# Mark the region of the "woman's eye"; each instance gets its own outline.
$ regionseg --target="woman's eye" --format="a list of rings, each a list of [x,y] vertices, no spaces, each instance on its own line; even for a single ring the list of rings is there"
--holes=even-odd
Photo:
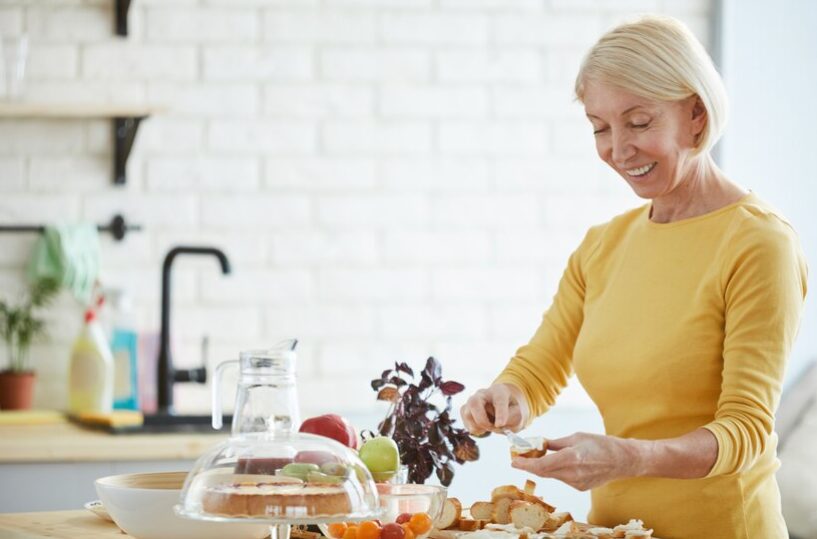
[[[599,128],[593,130],[593,134],[596,135],[603,133],[605,130],[606,132],[606,128]]]
[[[636,129],[643,129],[648,127],[649,126],[649,122],[645,122],[647,123],[632,123],[631,126],[632,127]]]

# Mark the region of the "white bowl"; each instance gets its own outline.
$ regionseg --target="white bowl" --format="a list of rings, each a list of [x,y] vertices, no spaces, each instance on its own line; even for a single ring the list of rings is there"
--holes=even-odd
[[[174,512],[174,506],[180,503],[181,488],[187,475],[187,472],[169,472],[165,473],[141,473],[117,475],[100,478],[95,481],[96,491],[106,510],[117,525],[124,531],[137,539],[223,539],[227,537],[238,539],[261,539],[268,535],[269,527],[262,524],[222,523],[191,520],[178,516]]]

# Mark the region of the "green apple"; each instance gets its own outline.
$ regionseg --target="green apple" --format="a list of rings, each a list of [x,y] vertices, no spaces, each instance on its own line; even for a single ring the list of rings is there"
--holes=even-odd
[[[380,482],[387,481],[396,474],[400,467],[400,458],[398,446],[391,438],[383,436],[378,436],[365,441],[359,451],[359,457],[367,467],[376,481]]]

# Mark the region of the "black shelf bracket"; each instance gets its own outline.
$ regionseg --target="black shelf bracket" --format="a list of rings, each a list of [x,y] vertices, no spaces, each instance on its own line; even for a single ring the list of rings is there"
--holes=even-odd
[[[117,35],[122,36],[127,36],[128,32],[128,12],[131,4],[131,0],[115,0],[115,30]]]
[[[146,116],[136,116],[132,117],[113,117],[114,141],[114,184],[123,186],[126,182],[126,170],[127,162],[133,146],[140,123]]]

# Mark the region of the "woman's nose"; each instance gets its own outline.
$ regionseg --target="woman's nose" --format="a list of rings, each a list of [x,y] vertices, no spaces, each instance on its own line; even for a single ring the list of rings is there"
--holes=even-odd
[[[629,136],[625,133],[614,133],[612,135],[612,158],[614,163],[619,166],[623,166],[635,153],[635,148]]]

